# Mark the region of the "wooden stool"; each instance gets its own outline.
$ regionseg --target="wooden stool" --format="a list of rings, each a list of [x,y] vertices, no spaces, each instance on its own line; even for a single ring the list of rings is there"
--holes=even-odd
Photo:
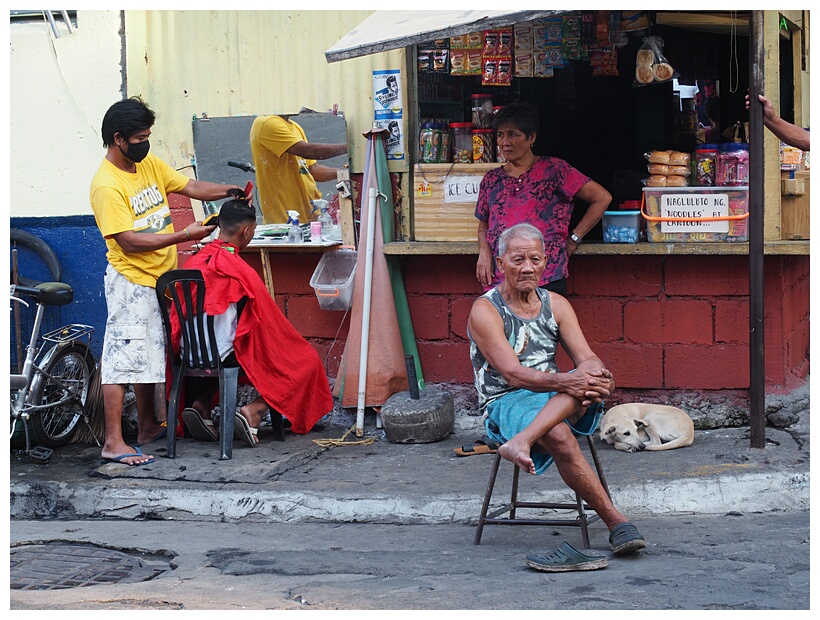
[[[589,514],[585,511],[592,509],[575,493],[575,503],[559,503],[529,502],[519,501],[517,497],[520,470],[519,466],[514,466],[511,495],[510,502],[488,514],[488,510],[502,457],[497,452],[491,472],[480,515],[474,540],[474,544],[480,544],[484,526],[489,524],[510,525],[536,525],[581,527],[583,547],[589,548],[588,525],[600,519],[596,513]],[[572,518],[554,519],[524,519],[516,517],[516,511],[520,508],[561,509],[576,510],[578,515]],[[611,497],[592,437],[590,434],[586,437],[597,474],[606,493]],[[508,517],[498,518],[505,513],[509,513]]]

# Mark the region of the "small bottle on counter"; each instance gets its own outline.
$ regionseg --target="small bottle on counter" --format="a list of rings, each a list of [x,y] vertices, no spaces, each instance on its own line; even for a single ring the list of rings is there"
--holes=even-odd
[[[304,239],[302,231],[298,220],[299,212],[292,210],[287,211],[289,218],[288,223],[290,223],[291,227],[288,232],[288,243],[303,243]]]

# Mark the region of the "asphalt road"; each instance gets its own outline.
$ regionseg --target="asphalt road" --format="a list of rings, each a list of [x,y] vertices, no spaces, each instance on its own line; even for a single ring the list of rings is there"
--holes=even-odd
[[[648,516],[635,520],[649,544],[636,558],[611,558],[605,570],[542,574],[525,565],[526,550],[556,548],[565,540],[580,548],[580,532],[574,528],[494,526],[486,529],[480,546],[473,545],[474,526],[461,523],[445,525],[399,525],[364,523],[232,523],[176,521],[90,520],[76,521],[14,520],[9,524],[12,549],[23,543],[79,540],[134,554],[155,554],[168,560],[168,570],[149,581],[49,590],[10,590],[10,609],[15,610],[331,610],[511,610],[568,609],[599,610],[810,610],[810,522],[808,510],[702,516],[691,514]],[[606,528],[598,522],[590,530],[592,549],[608,555]]]

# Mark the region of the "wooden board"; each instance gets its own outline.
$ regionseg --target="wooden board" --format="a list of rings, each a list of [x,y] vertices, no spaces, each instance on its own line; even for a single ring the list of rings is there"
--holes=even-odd
[[[486,172],[504,164],[498,163],[484,164],[417,164],[414,169],[413,203],[414,207],[414,240],[419,241],[449,241],[453,242],[476,241],[477,237],[478,221],[474,215],[480,181]]]
[[[810,184],[809,171],[797,171],[794,176],[796,180],[801,181],[804,191],[803,195],[781,195],[781,234],[783,240],[805,240],[810,239]],[[783,178],[788,178],[789,172],[782,173]]]

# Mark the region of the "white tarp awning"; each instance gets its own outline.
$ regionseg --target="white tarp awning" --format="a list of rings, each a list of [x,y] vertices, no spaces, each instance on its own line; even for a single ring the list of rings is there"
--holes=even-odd
[[[328,62],[334,62],[399,48],[432,40],[478,31],[501,27],[563,13],[556,10],[534,11],[453,10],[395,11],[376,11],[324,53]]]

